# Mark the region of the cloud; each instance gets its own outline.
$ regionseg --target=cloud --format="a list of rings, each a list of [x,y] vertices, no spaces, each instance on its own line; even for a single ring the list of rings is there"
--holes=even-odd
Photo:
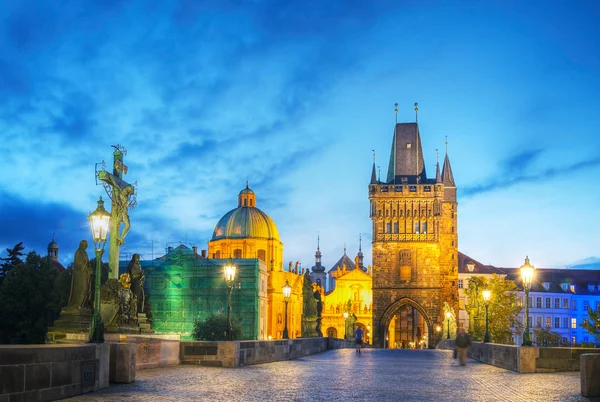
[[[567,266],[568,269],[583,269],[596,270],[600,270],[600,257],[591,256],[591,257],[586,258],[576,262]]]
[[[0,190],[0,221],[2,225],[0,229],[0,246],[2,250],[23,241],[27,251],[35,250],[42,255],[46,255],[46,248],[54,233],[56,240],[63,249],[74,251],[81,239],[90,237],[86,213],[61,203],[25,200],[17,195]]]
[[[469,198],[481,194],[509,188],[524,183],[534,183],[584,171],[600,166],[600,157],[588,158],[566,166],[555,168],[546,168],[536,173],[526,174],[526,170],[539,155],[542,151],[536,150],[525,152],[522,154],[506,160],[502,163],[503,168],[500,173],[494,178],[489,179],[486,183],[477,185],[467,186],[460,190],[460,196],[464,198]]]

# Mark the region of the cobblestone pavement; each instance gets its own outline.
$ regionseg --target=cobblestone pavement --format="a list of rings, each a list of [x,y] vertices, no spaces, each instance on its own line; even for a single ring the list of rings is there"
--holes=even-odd
[[[208,401],[301,401],[309,400],[336,401],[358,400],[383,401],[584,401],[593,400],[580,397],[579,373],[519,374],[470,360],[466,367],[459,367],[449,351],[427,350],[422,351],[367,349],[360,355],[349,349],[341,349],[290,361],[258,365],[235,369],[186,366],[138,371],[136,383],[118,385],[114,384],[102,391],[68,399],[70,401]]]

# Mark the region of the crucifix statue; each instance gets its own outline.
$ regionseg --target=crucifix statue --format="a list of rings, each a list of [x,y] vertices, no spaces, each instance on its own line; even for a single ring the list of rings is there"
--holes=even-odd
[[[96,176],[102,183],[111,201],[111,211],[110,232],[109,253],[110,279],[118,279],[120,246],[124,244],[124,239],[130,228],[130,222],[128,210],[136,206],[136,187],[122,180],[123,174],[127,174],[128,168],[123,162],[123,157],[127,152],[125,148],[120,145],[113,145],[114,150],[113,174],[109,173],[105,168],[96,171]],[[121,231],[121,224],[123,224],[123,228]]]

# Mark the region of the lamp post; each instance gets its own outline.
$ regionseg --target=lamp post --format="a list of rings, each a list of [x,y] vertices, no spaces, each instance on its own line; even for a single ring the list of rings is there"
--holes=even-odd
[[[347,320],[349,316],[349,314],[346,310],[343,314],[343,316],[345,320],[345,329],[344,333],[345,333],[344,339],[348,339],[347,328]]]
[[[484,341],[482,342],[486,343],[490,342],[490,338],[488,328],[488,308],[489,302],[491,298],[491,292],[488,288],[484,289],[482,293],[484,301],[486,314],[485,329]]]
[[[96,210],[88,216],[91,226],[94,245],[94,250],[96,259],[95,268],[95,283],[94,304],[93,319],[90,327],[89,342],[94,343],[104,343],[104,324],[100,312],[100,293],[101,271],[101,261],[108,232],[111,215],[104,209],[104,202],[100,196]]]
[[[224,273],[227,286],[228,290],[227,318],[226,335],[226,340],[232,340],[231,327],[231,295],[234,283],[236,271],[236,267],[233,264],[231,258],[228,262],[224,269]]]
[[[449,311],[445,313],[445,315],[447,319],[447,339],[450,339],[450,320],[451,314]]]
[[[283,287],[283,295],[285,306],[284,322],[283,339],[289,339],[288,328],[288,303],[290,299],[292,289],[287,280],[284,286]]]
[[[529,326],[529,299],[528,295],[532,285],[533,277],[535,269],[534,266],[530,265],[528,256],[526,255],[525,264],[520,267],[522,279],[523,286],[525,291],[526,307],[525,319],[526,323],[526,328],[524,333],[523,338],[522,346],[532,346],[532,342],[531,337]]]

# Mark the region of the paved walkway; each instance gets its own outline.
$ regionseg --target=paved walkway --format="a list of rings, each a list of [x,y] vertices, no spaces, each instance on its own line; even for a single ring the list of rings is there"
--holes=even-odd
[[[232,369],[189,366],[147,370],[138,372],[136,382],[132,384],[114,385],[103,391],[68,399],[70,401],[245,401],[334,401],[362,400],[375,401],[545,401],[590,401],[579,396],[580,390],[579,373],[519,374],[470,360],[466,367],[458,366],[449,351],[426,350],[422,351],[366,349],[359,357],[353,350],[344,349],[332,351],[295,360]]]

